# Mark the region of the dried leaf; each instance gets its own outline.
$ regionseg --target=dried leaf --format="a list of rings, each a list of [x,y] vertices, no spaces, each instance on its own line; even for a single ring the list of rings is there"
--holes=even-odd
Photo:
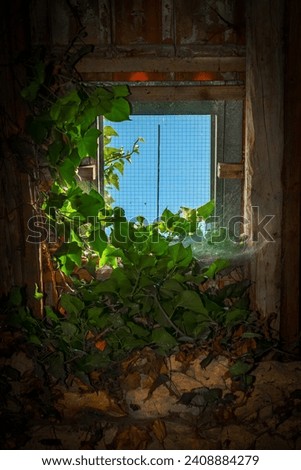
[[[255,350],[257,347],[257,343],[255,339],[254,338],[250,338],[240,342],[236,345],[235,346],[235,352],[238,357],[242,357],[243,356],[250,351]]]
[[[85,280],[86,282],[90,282],[94,279],[92,275],[86,270],[88,269],[82,268],[75,268],[73,272],[80,280]]]
[[[117,450],[140,450],[146,449],[148,443],[150,442],[151,438],[147,431],[143,429],[137,427],[137,426],[132,425],[127,428],[123,429],[122,431],[118,433],[114,440],[113,444],[113,448]]]
[[[123,389],[128,390],[133,390],[138,388],[141,384],[141,376],[136,370],[135,372],[128,374],[121,382]]]
[[[163,444],[164,440],[165,439],[167,435],[165,423],[161,420],[160,419],[156,419],[153,423],[152,427],[152,431],[160,443]]]
[[[222,397],[222,390],[219,388],[211,388],[204,387],[195,389],[190,392],[184,392],[180,399],[179,403],[186,405],[195,406],[199,406],[201,407],[213,404],[221,401]]]
[[[153,383],[150,388],[147,396],[144,401],[145,401],[149,400],[152,396],[154,392],[158,387],[167,382],[171,380],[170,379],[167,375],[161,374],[160,374]]]
[[[196,356],[195,351],[189,349],[189,345],[185,345],[186,347],[185,349],[184,345],[181,350],[175,356],[176,361],[180,362],[182,365],[182,370],[184,371],[188,369],[193,361],[195,360]]]
[[[95,335],[92,331],[88,330],[90,331],[87,331],[85,338],[85,341],[88,341],[93,339],[94,337],[95,339]]]
[[[120,417],[128,415],[117,402],[117,401],[112,398],[109,393],[103,390],[99,390],[98,392],[88,393],[80,393],[68,392],[64,393],[63,399],[59,399],[59,406],[63,408],[65,416],[69,415],[74,416],[76,413],[81,412],[85,409],[94,410],[113,416]]]
[[[206,369],[215,357],[215,355],[211,353],[209,353],[200,363],[202,369]]]
[[[181,397],[178,403],[180,403],[187,406],[190,405],[190,404],[192,400],[196,395],[196,393],[194,392],[184,392]]]
[[[239,325],[237,329],[235,331],[233,335],[233,338],[241,338],[245,332],[245,326],[243,325]]]
[[[107,343],[105,340],[100,340],[95,343],[95,346],[98,350],[103,351],[106,349]]]

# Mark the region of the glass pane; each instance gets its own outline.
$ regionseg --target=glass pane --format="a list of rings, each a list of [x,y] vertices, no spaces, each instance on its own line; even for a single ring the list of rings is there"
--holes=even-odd
[[[131,120],[118,123],[110,123],[104,120],[104,125],[111,125],[118,133],[120,137],[113,137],[110,145],[117,148],[122,146],[125,151],[130,150],[139,136],[145,140],[139,143],[140,153],[132,155],[132,163],[126,163],[124,167],[124,174],[120,178],[120,190],[112,189],[110,193],[114,200],[114,206],[124,207],[128,220],[140,215],[144,216],[150,223],[154,220],[167,208],[173,212],[178,211],[181,206],[190,207],[197,207],[209,201],[211,193],[211,115],[132,115]]]

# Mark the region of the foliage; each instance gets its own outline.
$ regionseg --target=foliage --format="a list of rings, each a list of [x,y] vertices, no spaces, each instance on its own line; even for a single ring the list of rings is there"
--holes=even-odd
[[[114,212],[108,204],[109,198],[105,198],[94,189],[84,190],[77,176],[77,170],[81,162],[87,157],[96,158],[98,143],[101,131],[95,127],[96,118],[101,115],[112,121],[129,120],[130,106],[126,98],[129,94],[128,86],[116,86],[109,89],[97,86],[88,86],[78,81],[71,84],[57,83],[59,79],[54,66],[51,70],[51,77],[47,76],[47,67],[40,61],[32,68],[30,84],[22,90],[22,97],[32,104],[32,112],[27,123],[27,131],[38,147],[42,164],[47,166],[50,171],[53,184],[44,194],[42,208],[48,220],[43,227],[47,232],[47,241],[52,243],[52,251],[58,267],[66,274],[72,273],[74,267],[81,265],[83,256],[90,258],[96,255],[100,257],[107,244],[107,237],[104,229],[112,223]],[[104,156],[105,172],[105,185],[118,187],[118,172],[122,175],[125,162],[130,162],[133,154],[139,153],[138,138],[130,152],[110,146],[111,138],[117,134],[111,126],[105,126],[103,138],[105,146]]]
[[[38,360],[51,376],[64,380],[70,374],[78,376],[85,382],[89,383],[89,373],[97,369],[104,369],[126,357],[132,350],[153,347],[159,354],[165,355],[178,349],[182,343],[191,343],[198,347],[211,345],[220,334],[225,342],[224,349],[230,348],[237,328],[244,324],[249,336],[254,334],[249,319],[247,291],[249,283],[243,282],[215,291],[199,289],[199,284],[203,285],[209,279],[191,261],[189,250],[179,248],[180,244],[170,246],[164,236],[155,247],[160,254],[152,252],[147,255],[146,248],[152,244],[150,236],[140,254],[134,249],[129,248],[122,258],[123,265],[116,268],[107,280],[88,283],[79,282],[74,287],[74,292],[62,294],[58,311],[50,307],[45,307],[45,317],[41,319],[33,318],[18,289],[12,292],[7,302],[7,306],[10,310],[10,325],[24,330],[28,342],[32,344],[37,352]],[[233,376],[238,376],[242,369],[237,363],[230,371]],[[223,269],[223,264],[216,261],[217,269]]]
[[[49,168],[53,182],[49,190],[44,193],[42,208],[47,218],[47,243],[53,243],[52,251],[56,267],[72,279],[72,292],[63,292],[57,308],[46,307],[43,320],[34,319],[19,297],[8,299],[13,311],[11,323],[25,331],[29,342],[40,350],[39,360],[53,376],[64,379],[69,372],[88,380],[87,374],[97,368],[105,367],[120,359],[134,349],[151,346],[164,355],[187,342],[199,345],[211,340],[222,330],[229,339],[237,325],[247,323],[249,315],[246,293],[249,283],[243,282],[217,291],[203,290],[199,287],[229,265],[224,259],[218,259],[202,269],[194,259],[191,247],[183,242],[190,236],[203,237],[200,226],[214,211],[214,201],[193,209],[182,206],[176,214],[165,208],[159,220],[149,225],[141,215],[131,222],[126,219],[122,207],[111,208],[109,197],[104,197],[93,188],[85,191],[78,181],[77,168],[85,157],[96,158],[100,132],[94,124],[99,114],[112,121],[129,120],[130,108],[127,98],[129,91],[125,85],[110,88],[88,86],[79,81],[59,84],[54,67],[50,78],[46,69],[40,61],[33,69],[32,79],[21,95],[32,105],[32,116],[28,119],[27,130],[38,146],[40,156]],[[133,154],[139,153],[138,138],[130,152],[111,147],[111,139],[118,134],[111,126],[105,126],[103,140],[105,147],[105,185],[118,187],[118,174],[122,175],[125,162],[130,162]],[[73,276],[75,267],[82,265],[92,274],[93,282],[81,282]],[[99,269],[104,266],[113,267],[112,273],[107,280],[97,280]],[[36,287],[35,296],[38,302],[43,295]]]
[[[123,147],[119,148],[112,147],[110,144],[113,137],[118,137],[117,131],[110,126],[106,125],[103,130],[104,159],[104,182],[105,198],[108,203],[112,203],[113,202],[110,196],[109,197],[109,192],[112,187],[119,189],[119,174],[123,176],[124,170],[124,166],[126,162],[131,163],[131,158],[133,154],[139,154],[139,143],[144,141],[142,137],[139,137],[134,143],[131,150],[126,152],[124,151]]]

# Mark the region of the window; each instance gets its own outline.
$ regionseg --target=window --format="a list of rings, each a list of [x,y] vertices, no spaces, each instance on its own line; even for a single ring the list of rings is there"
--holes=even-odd
[[[134,155],[132,164],[126,166],[125,175],[120,184],[121,188],[119,192],[113,190],[112,195],[115,200],[115,204],[125,208],[129,219],[141,214],[148,219],[155,219],[166,206],[174,212],[182,206],[191,206],[196,207],[211,199],[215,200],[219,225],[226,226],[231,218],[241,215],[242,197],[242,170],[234,175],[226,171],[219,173],[219,167],[227,163],[230,168],[243,161],[243,137],[242,133],[243,113],[243,90],[231,86],[225,87],[213,86],[208,92],[205,86],[160,86],[146,83],[140,86],[131,84],[132,121],[110,124],[120,135],[113,145],[130,150],[131,146],[140,135],[146,142],[140,144],[140,156]],[[100,144],[100,150],[95,172],[92,167],[94,162],[86,161],[86,168],[80,169],[80,177],[85,171],[101,193],[104,189],[103,172],[103,158]],[[98,124],[100,128],[107,124],[100,116]],[[140,166],[143,159],[148,167]],[[204,99],[208,93],[211,99]],[[147,171],[147,185],[145,180]]]
[[[131,164],[125,164],[124,173],[120,180],[120,190],[113,188],[110,192],[114,200],[114,205],[124,207],[127,219],[132,219],[139,215],[143,215],[149,222],[157,219],[166,207],[173,212],[177,212],[181,206],[190,207],[197,207],[211,200],[211,115],[146,115],[136,114],[131,117],[131,121],[113,124],[114,129],[118,132],[118,137],[113,138],[112,144],[116,146],[120,143],[127,149],[131,148],[136,139],[141,136],[144,140],[139,145],[140,150],[139,155],[134,154]],[[104,121],[104,125],[110,125],[111,123]]]
[[[126,165],[124,176],[120,178],[120,191],[113,190],[112,195],[117,205],[126,209],[126,216],[130,219],[138,215],[154,220],[167,207],[172,211],[177,211],[181,206],[198,207],[213,198],[216,202],[216,211],[220,224],[226,224],[230,218],[241,214],[241,180],[236,178],[218,178],[218,167],[220,163],[237,163],[242,161],[242,124],[243,100],[217,101],[137,102],[133,102],[131,122],[109,123],[102,120],[100,125],[111,125],[120,135],[111,143],[128,151],[138,137],[145,138],[145,143],[140,143],[140,155],[133,155],[132,164]]]

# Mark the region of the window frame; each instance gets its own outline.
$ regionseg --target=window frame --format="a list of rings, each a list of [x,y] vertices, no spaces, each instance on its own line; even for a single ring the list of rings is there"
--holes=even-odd
[[[128,85],[130,90],[129,100],[131,104],[133,114],[156,114],[154,110],[159,111],[163,114],[210,114],[212,118],[212,124],[211,139],[213,147],[211,153],[212,157],[211,166],[211,199],[216,200],[216,209],[215,214],[218,218],[219,226],[226,226],[232,216],[241,216],[243,205],[243,180],[236,177],[227,178],[218,176],[218,164],[223,163],[244,163],[244,136],[245,90],[244,86],[235,84],[205,83],[200,84],[192,83],[173,83],[142,82],[138,83],[120,82],[101,83],[101,86]],[[100,135],[96,165],[96,175],[103,174],[104,163],[102,150],[103,146],[102,136]],[[100,193],[104,193],[104,185],[102,179],[97,177],[97,188]],[[98,128],[102,128],[102,118],[99,117],[96,124]]]

